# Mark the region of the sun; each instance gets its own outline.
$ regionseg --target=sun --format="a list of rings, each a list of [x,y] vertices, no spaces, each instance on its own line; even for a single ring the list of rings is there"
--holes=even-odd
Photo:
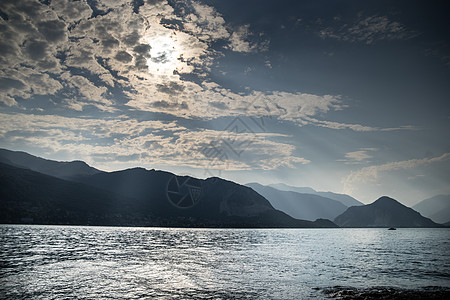
[[[147,60],[147,63],[150,73],[160,75],[173,75],[173,73],[177,68],[180,62],[179,58],[181,54],[180,48],[177,42],[175,34],[170,35],[161,35],[147,38],[147,41],[151,48],[150,51],[150,56]]]

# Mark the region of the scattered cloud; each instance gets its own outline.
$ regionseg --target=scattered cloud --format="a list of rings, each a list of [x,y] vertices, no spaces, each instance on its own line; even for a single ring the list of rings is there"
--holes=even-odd
[[[359,131],[392,130],[355,124],[346,124],[318,119],[328,112],[346,108],[339,95],[318,95],[296,92],[273,91],[269,92],[256,91],[244,94],[220,86],[212,81],[210,71],[215,59],[228,51],[243,53],[266,51],[269,44],[262,33],[255,33],[249,24],[230,24],[211,6],[195,1],[169,2],[164,0],[144,2],[141,6],[134,2],[96,1],[69,1],[67,5],[60,1],[45,2],[29,1],[2,1],[0,8],[9,18],[0,19],[1,36],[0,61],[4,67],[0,71],[0,102],[7,106],[17,106],[25,110],[29,102],[39,95],[48,97],[50,104],[45,108],[68,109],[80,113],[95,107],[99,112],[108,113],[125,110],[162,113],[178,118],[209,120],[224,117],[247,116],[251,117],[270,116],[298,124]],[[350,32],[403,32],[403,27],[384,18],[373,17],[361,19],[358,26]],[[265,66],[272,68],[271,62],[266,59]]]
[[[269,170],[281,167],[292,167],[297,164],[303,164],[310,163],[307,159],[294,155],[295,147],[287,143],[277,141],[281,138],[287,138],[291,137],[282,134],[233,130],[222,131],[203,129],[191,130],[174,122],[162,121],[139,121],[123,116],[103,119],[67,117],[48,115],[16,114],[8,114],[0,113],[0,141],[24,147],[37,147],[46,151],[48,155],[63,153],[72,159],[83,159],[98,167],[102,166],[108,169],[114,168],[114,164],[117,160],[126,161],[129,165],[146,166],[162,165],[191,167],[196,169],[213,170],[245,170],[262,169]]]
[[[345,154],[345,159],[337,160],[343,162],[346,164],[355,164],[368,163],[373,156],[369,153],[379,150],[376,148],[361,148],[357,151],[349,152]]]
[[[450,67],[450,46],[448,43],[442,42],[437,42],[439,43],[434,43],[433,47],[425,50],[425,54],[426,56],[430,56],[438,58],[445,66]]]
[[[7,17],[0,19],[1,37],[0,63],[4,66],[0,72],[0,80],[4,81],[0,93],[1,102],[9,106],[24,104],[20,99],[30,99],[36,95],[47,95],[51,98],[60,97],[63,92],[72,100],[63,102],[69,108],[79,110],[88,105],[94,106],[104,111],[112,111],[117,103],[114,93],[106,93],[118,86],[127,91],[125,98],[132,104],[137,101],[161,103],[164,94],[158,87],[169,82],[187,86],[201,92],[202,88],[194,83],[181,80],[180,74],[194,73],[200,76],[205,76],[215,56],[220,55],[221,49],[212,48],[211,43],[220,40],[224,41],[224,49],[241,52],[259,51],[260,47],[257,42],[252,42],[248,39],[252,34],[248,25],[238,26],[234,30],[213,7],[190,1],[175,3],[171,5],[166,1],[154,1],[145,3],[136,10],[134,4],[129,2],[99,1],[91,3],[84,1],[52,1],[48,4],[36,1],[2,1],[0,8]],[[158,105],[150,105],[146,108],[156,107]],[[92,94],[88,94],[89,89],[93,90]],[[183,11],[177,15],[176,11]]]
[[[425,177],[425,175],[423,174],[419,174],[417,175],[408,177],[407,179],[410,180],[414,180]]]
[[[389,132],[387,131],[419,130],[420,128],[410,125],[388,128],[375,127],[371,126],[367,126],[359,124],[350,124],[324,120],[320,120],[306,115],[303,119],[304,120],[303,125],[311,124],[317,126],[331,129],[342,130],[347,129],[358,132],[365,132],[384,131]],[[335,109],[339,110],[340,108]]]
[[[364,16],[363,13],[359,13],[356,19],[350,23],[343,22],[342,18],[334,18],[332,26],[323,27],[318,33],[321,38],[330,38],[344,41],[355,42],[361,42],[370,45],[382,40],[402,40],[411,38],[417,36],[417,33],[410,30],[400,23],[399,22],[390,20],[387,16],[380,16],[376,15],[368,16]],[[323,24],[323,20],[317,24]]]
[[[445,153],[438,157],[427,158],[419,159],[414,159],[402,161],[392,162],[380,165],[376,165],[362,168],[358,170],[352,172],[346,177],[342,181],[344,185],[344,190],[346,193],[350,193],[354,190],[356,185],[361,184],[372,182],[376,182],[379,178],[380,173],[402,170],[417,168],[422,166],[429,165],[446,161],[450,159],[450,153]]]
[[[255,35],[250,31],[250,25],[249,24],[237,27],[232,33],[230,37],[230,43],[229,47],[232,51],[248,53],[253,52],[267,51],[269,42],[267,40],[262,42],[251,42],[249,38]]]

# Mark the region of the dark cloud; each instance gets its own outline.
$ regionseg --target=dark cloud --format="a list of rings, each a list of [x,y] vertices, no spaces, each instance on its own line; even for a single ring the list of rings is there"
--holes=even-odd
[[[52,3],[55,8],[55,9],[59,10],[59,14],[61,18],[67,22],[71,21],[75,21],[85,17],[90,16],[92,15],[92,11],[88,5],[87,4],[80,1],[68,2],[64,1],[64,2],[60,1],[62,2]]]
[[[145,57],[150,57],[150,49],[151,49],[150,45],[146,44],[139,44],[133,48],[133,51],[138,54]]]
[[[123,43],[128,46],[132,46],[138,44],[139,40],[141,37],[137,31],[133,31],[133,32],[125,36],[122,40]]]
[[[25,44],[25,51],[31,59],[36,60],[40,60],[47,56],[47,43],[42,41],[31,41]]]
[[[19,90],[24,88],[25,86],[25,84],[21,81],[10,78],[0,77],[0,91],[9,91],[13,89],[17,89]]]
[[[148,69],[147,60],[144,56],[139,56],[135,57],[135,67],[139,70],[146,70]]]
[[[37,66],[44,70],[50,70],[55,68],[59,65],[58,64],[55,60],[42,60],[38,62]]]
[[[12,29],[11,29],[14,34],[26,34],[34,36],[35,36],[39,35],[34,26],[21,15],[17,14],[12,14],[11,13],[9,22],[8,22]],[[13,39],[15,38],[14,36]]]
[[[128,53],[125,51],[120,51],[116,54],[115,59],[121,62],[126,63],[131,62],[132,58],[132,56]]]
[[[175,103],[169,103],[168,101],[162,100],[160,101],[158,101],[152,102],[152,106],[156,108],[161,108],[168,109],[166,108],[175,109],[185,109],[185,110],[189,108],[186,102],[184,101],[181,103],[173,102]]]
[[[44,36],[46,40],[53,43],[56,42],[64,41],[66,38],[66,24],[63,22],[59,20],[53,20],[49,21],[38,23],[38,29],[40,33]]]
[[[120,42],[112,36],[110,35],[105,38],[101,40],[101,42],[104,48],[114,48],[119,46],[120,44]]]
[[[15,45],[1,41],[0,42],[0,62],[3,62],[5,65],[7,62],[8,57],[12,57],[16,56],[19,50]]]
[[[134,53],[138,54],[135,58],[135,67],[139,70],[146,70],[148,69],[147,60],[150,56],[150,49],[151,49],[150,45],[146,44],[139,44],[133,48]]]
[[[18,11],[19,11],[32,18],[37,18],[41,12],[42,11],[41,4],[36,1],[37,2],[31,1],[23,1],[7,0],[3,0],[1,1],[5,3],[3,4],[11,4],[11,5],[16,7]]]
[[[151,5],[159,4],[160,3],[164,1],[165,0],[147,0],[146,2]]]
[[[166,52],[164,52],[155,57],[151,57],[151,61],[157,64],[161,64],[169,62],[169,58]]]
[[[209,104],[214,107],[220,109],[224,110],[229,108],[225,103],[221,102],[210,102]]]
[[[175,82],[168,82],[170,83],[161,84],[157,84],[157,90],[163,93],[165,93],[171,95],[175,95],[179,94],[184,91],[185,87]]]
[[[71,52],[67,57],[67,65],[76,67],[83,64],[84,63],[89,61],[93,61],[93,52],[82,49],[76,49],[76,51],[71,51]]]

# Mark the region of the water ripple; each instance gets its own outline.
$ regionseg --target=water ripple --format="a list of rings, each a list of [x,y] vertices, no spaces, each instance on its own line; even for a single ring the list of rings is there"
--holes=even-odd
[[[399,229],[394,234],[383,229],[188,229],[54,226],[24,226],[0,225],[0,298],[11,299],[56,299],[67,298],[90,299],[145,299],[155,298],[170,299],[174,298],[213,299],[292,299],[333,297],[341,292],[329,288],[334,286],[345,287],[356,294],[378,286],[388,286],[393,289],[420,289],[425,286],[450,287],[450,252],[449,245],[450,229]]]

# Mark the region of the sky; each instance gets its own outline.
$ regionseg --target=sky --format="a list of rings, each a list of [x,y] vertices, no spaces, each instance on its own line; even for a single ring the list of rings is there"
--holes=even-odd
[[[0,5],[0,147],[56,160],[82,160],[101,170],[110,171],[134,167],[163,170],[203,178],[218,176],[240,183],[256,182],[267,184],[282,182],[286,184],[348,194],[368,204],[384,194],[408,205],[439,194],[450,194],[450,29],[449,9],[445,1],[316,1],[218,0],[189,1],[141,0],[126,1],[106,0],[70,1],[1,0]]]

